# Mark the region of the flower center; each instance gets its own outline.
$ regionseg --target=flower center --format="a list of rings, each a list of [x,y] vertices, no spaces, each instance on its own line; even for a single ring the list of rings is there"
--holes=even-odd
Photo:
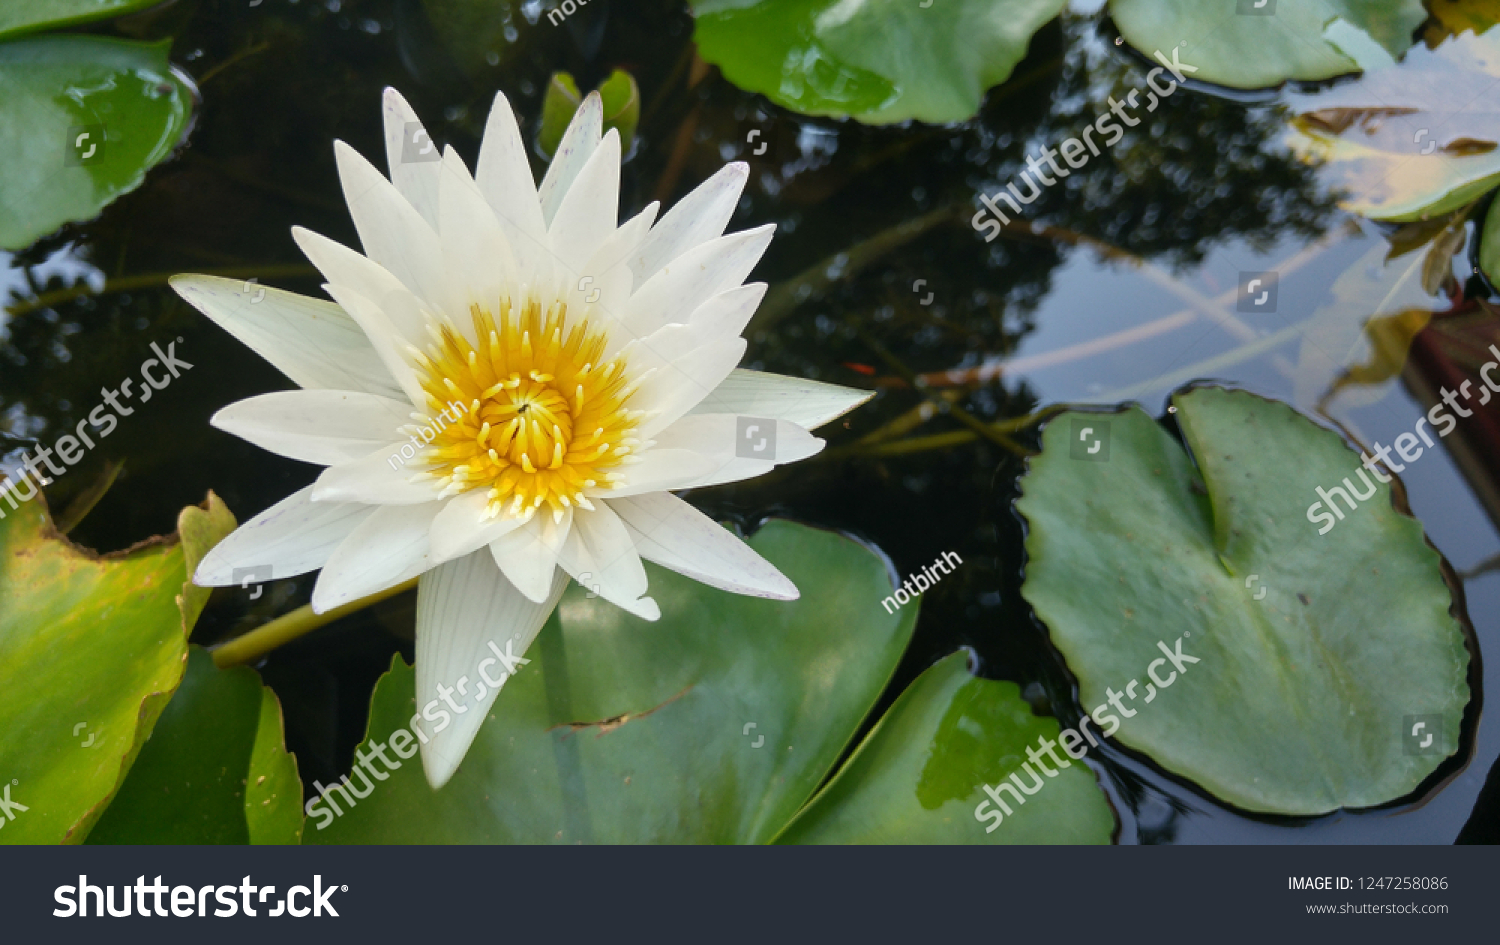
[[[458,413],[446,422],[430,418],[429,426],[438,431],[423,454],[427,474],[441,481],[444,496],[489,487],[488,518],[505,514],[530,519],[545,502],[559,521],[570,505],[594,508],[583,492],[602,484],[606,489],[624,480],[617,467],[629,462],[640,441],[632,434],[644,413],[626,406],[636,386],[627,382],[624,361],[618,357],[602,363],[606,335],[589,331],[587,320],[579,320],[564,333],[566,305],[555,301],[545,313],[536,299],[515,307],[508,298],[501,303],[499,318],[475,305],[471,309],[478,347],[446,323],[428,326],[433,340],[426,352],[416,352],[419,379],[436,417]]]

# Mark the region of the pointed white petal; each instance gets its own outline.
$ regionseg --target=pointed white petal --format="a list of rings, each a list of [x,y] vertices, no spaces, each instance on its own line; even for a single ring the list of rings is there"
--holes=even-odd
[[[303,388],[355,390],[386,396],[402,397],[401,388],[386,369],[366,334],[350,316],[334,303],[240,281],[200,275],[176,275],[169,283],[184,299]]]
[[[326,466],[362,458],[398,436],[398,428],[410,422],[411,405],[404,399],[398,401],[370,394],[344,391],[279,391],[239,401],[218,411],[209,422],[214,426],[282,456]]]
[[[425,410],[429,408],[429,398],[419,381],[410,359],[409,342],[393,326],[390,319],[379,305],[349,288],[325,283],[324,288],[363,331],[369,343],[386,370],[387,375],[393,378],[399,389],[411,403]]]
[[[669,493],[653,493],[635,497],[609,500],[609,504],[629,528],[637,550],[642,557],[711,586],[735,593],[781,600],[796,600],[800,595],[794,584],[742,540],[683,500]]]
[[[620,517],[603,502],[593,510],[577,509],[573,519],[573,527],[559,555],[558,564],[583,586],[590,587],[602,598],[643,619],[654,621],[660,618],[660,610],[653,599],[645,596],[648,585],[647,576],[631,537]]]
[[[504,234],[492,211],[455,152],[450,148],[444,156],[439,183],[440,235],[454,309],[450,314],[451,321],[473,345],[478,341],[469,307],[476,304],[493,315],[499,313],[499,300],[519,278]]]
[[[735,369],[710,395],[691,410],[689,414],[718,413],[733,413],[747,416],[788,420],[810,431],[845,414],[874,396],[874,392],[751,370]]]
[[[379,448],[363,458],[329,466],[314,483],[312,497],[317,502],[355,502],[376,505],[413,505],[435,502],[441,492],[436,478],[420,473],[424,468],[421,451],[405,465],[400,448],[411,443],[398,441]]]
[[[620,146],[618,133],[612,128],[582,168],[564,196],[549,226],[548,235],[554,253],[571,279],[582,276],[584,266],[616,228],[620,181]]]
[[[439,152],[412,108],[395,88],[386,87],[383,97],[383,111],[387,157],[391,180],[398,191],[431,226],[437,227],[437,174]]]
[[[623,473],[624,482],[613,488],[603,484],[583,490],[586,496],[618,497],[682,488],[684,483],[694,482],[715,472],[723,463],[722,456],[708,456],[693,449],[652,449],[640,454],[640,463],[619,467],[617,471]]]
[[[792,422],[759,418],[742,418],[736,415],[703,414],[683,417],[670,427],[654,435],[657,447],[663,449],[693,450],[713,459],[717,465],[714,471],[690,482],[691,487],[702,487],[736,481],[761,475],[778,465],[800,461],[820,452],[826,443]]]
[[[432,519],[440,509],[441,503],[432,502],[421,505],[379,506],[345,538],[325,563],[315,586],[311,602],[314,612],[321,614],[409,580],[433,566],[428,539]]]
[[[420,346],[427,343],[426,320],[419,301],[395,276],[365,256],[317,233],[300,227],[292,227],[292,236],[306,256],[324,275],[329,283],[349,289],[375,304],[385,316],[392,329],[403,342]]]
[[[634,284],[626,259],[648,231],[659,205],[653,202],[611,234],[583,267],[579,280],[566,286],[565,303],[570,314],[578,313],[607,331],[605,358],[612,358],[632,337],[624,326],[623,319]]]
[[[634,293],[628,305],[625,320],[633,335],[640,337],[667,323],[687,323],[693,311],[713,296],[742,284],[768,246],[774,232],[774,224],[721,237],[690,249],[654,275]]]
[[[663,267],[694,247],[720,237],[731,219],[748,176],[748,164],[736,162],[725,166],[676,204],[653,229],[638,251],[631,256],[630,265],[637,285],[643,284]]]
[[[599,145],[602,132],[602,100],[597,92],[590,92],[579,106],[562,138],[538,190],[544,222],[550,226],[567,191]]]
[[[750,283],[718,294],[701,304],[689,317],[687,324],[698,332],[705,339],[740,336],[763,298],[767,289],[767,283]]]
[[[371,507],[352,504],[312,503],[310,486],[289,496],[245,523],[209,551],[197,568],[193,579],[200,587],[231,586],[245,578],[235,572],[244,569],[257,569],[254,583],[293,577],[322,567],[337,546],[374,511]],[[269,573],[259,572],[260,568],[270,568]]]
[[[528,600],[500,573],[488,552],[482,550],[434,568],[422,576],[418,586],[415,674],[418,712],[439,698],[439,685],[462,709],[442,731],[423,723],[422,761],[427,780],[434,789],[442,787],[457,769],[490,710],[501,686],[508,680],[506,664],[497,654],[514,661],[517,672],[526,672],[524,654],[556,606],[567,584],[566,576],[558,571],[545,601],[538,603]]]
[[[467,555],[482,548],[521,525],[520,518],[505,516],[489,519],[484,516],[489,504],[488,488],[476,488],[448,500],[443,509],[433,520],[431,542],[435,560],[446,561]]]
[[[489,547],[494,560],[506,577],[530,600],[540,603],[547,599],[553,585],[558,555],[571,527],[573,508],[566,509],[561,522],[555,522],[550,510],[543,508],[527,523],[492,542]]]
[[[683,357],[661,366],[643,381],[629,403],[632,409],[643,409],[655,412],[642,424],[640,436],[651,437],[683,416],[718,387],[743,356],[747,343],[743,338],[731,337],[717,340],[701,346]]]
[[[543,272],[549,282],[551,259],[546,226],[524,143],[510,104],[502,93],[497,93],[486,126],[480,150],[475,179],[503,230],[521,271],[528,273]],[[539,277],[534,275],[527,278],[534,284]]]
[[[688,365],[695,352],[706,344],[721,339],[709,336],[706,332],[685,324],[669,324],[659,328],[646,337],[631,342],[623,347],[620,354],[627,362],[633,375],[640,375],[650,370],[675,370],[678,363]],[[633,402],[632,406],[640,406]]]
[[[364,158],[342,141],[335,141],[337,163],[347,203],[366,255],[393,275],[415,295],[432,306],[442,309],[446,293],[440,246],[435,231],[397,190]]]

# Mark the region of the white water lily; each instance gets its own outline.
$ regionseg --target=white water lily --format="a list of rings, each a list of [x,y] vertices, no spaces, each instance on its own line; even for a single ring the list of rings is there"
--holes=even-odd
[[[743,282],[770,242],[772,225],[723,236],[748,174],[744,164],[727,165],[656,222],[657,203],[617,226],[620,150],[615,131],[602,135],[600,97],[592,93],[581,105],[538,189],[510,104],[499,94],[488,119],[474,175],[450,147],[438,155],[405,100],[389,88],[383,101],[390,181],[342,141],[335,144],[339,172],[364,255],[302,228],[292,235],[323,276],[334,303],[206,276],[177,276],[171,284],[187,300],[303,388],[249,398],[218,411],[212,424],[280,455],[328,467],[314,483],[253,518],[212,550],[193,577],[200,586],[233,585],[240,569],[269,567],[277,580],[321,568],[311,602],[320,614],[420,576],[415,630],[418,706],[476,673],[493,648],[523,654],[559,600],[569,574],[612,603],[648,621],[659,618],[641,558],[727,591],[784,600],[797,599],[797,587],[735,536],[666,490],[739,481],[818,452],[824,442],[807,432],[859,405],[867,392],[735,368],[747,345],[740,336],[767,287]],[[477,699],[421,745],[424,771],[436,788],[457,770],[498,691],[478,685]],[[736,450],[743,416],[759,421],[752,448]]]

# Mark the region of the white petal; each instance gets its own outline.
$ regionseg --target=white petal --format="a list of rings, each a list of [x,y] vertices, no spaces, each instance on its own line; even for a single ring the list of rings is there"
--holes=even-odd
[[[805,459],[819,452],[826,443],[801,427],[788,421],[718,414],[698,414],[684,417],[654,436],[658,449],[695,450],[714,459],[716,464],[714,471],[691,481],[691,487],[701,487],[746,479],[764,474],[776,466]]]
[[[430,724],[421,723],[426,740],[421,743],[422,763],[428,782],[434,789],[442,787],[455,772],[488,714],[501,685],[507,681],[506,664],[495,653],[514,660],[517,672],[538,672],[523,665],[524,654],[558,603],[568,581],[559,571],[544,603],[527,600],[499,571],[487,551],[480,551],[431,569],[419,581],[416,623],[416,711],[421,712],[445,691],[463,711],[451,714],[452,722],[440,731]]]
[[[843,415],[873,397],[875,393],[809,380],[736,368],[710,395],[691,410],[690,414],[713,413],[730,413],[790,421],[808,430],[815,429]]]
[[[583,275],[584,266],[616,228],[620,181],[620,145],[617,131],[611,129],[583,167],[563,197],[549,225],[549,241],[555,255],[572,282]]]
[[[329,466],[314,483],[312,497],[315,502],[356,502],[375,505],[417,505],[436,501],[441,491],[437,479],[419,472],[424,468],[420,451],[406,464],[400,451],[403,445],[414,445],[408,441],[388,444],[360,459]]]
[[[476,304],[492,314],[498,314],[500,299],[516,280],[515,264],[503,232],[492,211],[455,152],[449,149],[444,158],[439,184],[440,236],[454,309],[449,318],[472,345],[478,341],[469,306]]]
[[[647,336],[627,344],[620,353],[626,360],[632,375],[638,376],[650,370],[673,370],[676,363],[688,364],[696,351],[711,342],[722,339],[709,336],[706,332],[685,324],[669,324],[659,328]]]
[[[440,509],[442,503],[432,502],[421,505],[379,506],[340,543],[323,567],[314,589],[311,602],[314,612],[321,614],[409,580],[433,566],[428,539],[432,519]]]
[[[184,299],[303,388],[357,390],[385,396],[402,397],[402,390],[382,363],[365,332],[335,303],[239,281],[200,275],[176,275],[169,283]]]
[[[484,514],[489,504],[488,488],[476,488],[448,500],[443,509],[433,520],[431,542],[435,560],[446,561],[467,555],[484,547],[523,524],[518,517],[501,516],[493,519],[486,518]]]
[[[491,554],[505,576],[529,599],[539,603],[545,601],[551,592],[559,552],[571,527],[573,508],[566,509],[561,522],[555,522],[550,509],[540,509],[529,522],[492,542],[489,546]]]
[[[254,583],[291,577],[323,567],[334,550],[356,527],[373,513],[373,508],[364,505],[310,502],[311,485],[289,496],[245,523],[209,551],[199,565],[193,578],[195,584],[206,587],[235,585],[249,578],[235,572],[255,568]]]
[[[550,282],[551,252],[546,226],[523,140],[509,102],[502,93],[497,93],[485,129],[475,175],[475,179],[503,230],[521,271],[532,274],[527,280]]]
[[[390,319],[379,305],[351,289],[333,284],[325,284],[324,288],[363,331],[369,343],[386,370],[387,375],[393,378],[406,398],[414,405],[428,410],[430,398],[421,385],[413,367],[409,350],[412,346],[392,324]]]
[[[725,166],[676,204],[661,220],[629,261],[637,285],[643,284],[663,267],[691,248],[721,236],[733,214],[748,176],[748,166],[742,162],[735,162]]]
[[[689,317],[687,324],[705,338],[741,336],[768,288],[765,283],[750,283],[718,294],[701,304]]]
[[[419,301],[395,276],[362,254],[312,231],[299,227],[292,227],[292,236],[306,256],[324,275],[329,283],[347,288],[375,304],[385,316],[392,329],[407,344],[423,345],[427,343],[426,320]]]
[[[218,411],[209,422],[214,426],[282,456],[326,466],[362,458],[398,436],[398,428],[410,422],[411,405],[404,399],[399,401],[364,393],[320,390],[275,392],[239,401]]]
[[[395,88],[386,87],[383,97],[383,111],[387,156],[391,180],[398,191],[434,229],[438,224],[437,205],[437,171],[440,153],[411,107]]]
[[[567,284],[565,302],[569,313],[577,313],[607,330],[605,357],[610,359],[632,338],[622,322],[634,282],[626,259],[648,231],[659,205],[653,202],[611,234],[583,267],[582,274],[576,284]]]
[[[601,496],[611,498],[679,488],[711,474],[723,464],[723,457],[707,456],[692,449],[651,449],[639,455],[640,462],[619,467],[625,478],[623,484],[614,489],[604,484],[583,490],[587,497]]]
[[[642,423],[640,435],[648,438],[680,418],[717,388],[743,356],[747,343],[743,338],[733,337],[718,340],[702,346],[680,359],[658,366],[654,373],[642,380],[640,387],[630,400],[630,408],[655,412]]]
[[[342,141],[335,141],[336,159],[347,203],[366,255],[391,273],[416,296],[440,310],[446,297],[445,275],[436,232],[398,191],[364,158]]]
[[[566,129],[538,191],[544,223],[550,226],[566,193],[600,143],[602,131],[602,99],[596,91],[588,94],[578,108]]]
[[[711,586],[735,593],[781,600],[796,600],[800,595],[794,584],[742,540],[683,500],[669,493],[653,493],[635,497],[609,500],[609,504],[629,528],[639,554],[649,560]]]
[[[668,323],[687,323],[692,312],[713,296],[742,284],[769,244],[774,230],[773,224],[722,237],[689,250],[653,276],[634,293],[627,307],[625,321],[635,337],[643,336]]]
[[[558,564],[582,585],[591,588],[602,598],[643,619],[654,621],[660,619],[660,610],[654,600],[644,596],[648,586],[647,575],[624,523],[607,504],[601,503],[593,510],[577,509],[573,518],[573,527],[559,555]]]

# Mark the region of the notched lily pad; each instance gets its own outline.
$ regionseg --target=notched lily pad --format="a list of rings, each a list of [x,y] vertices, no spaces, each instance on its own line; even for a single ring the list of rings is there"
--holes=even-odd
[[[113,200],[141,185],[147,171],[169,155],[189,126],[195,94],[190,83],[166,61],[170,42],[142,43],[95,36],[54,35],[0,43],[0,166],[5,167],[6,183],[0,191],[0,249],[20,250],[68,222],[91,219]]]
[[[1066,0],[944,0],[924,6],[912,0],[875,0],[854,4],[832,0],[691,0],[696,22],[694,34],[700,56],[720,67],[726,78],[740,88],[761,93],[783,106],[805,115],[850,116],[867,123],[881,124],[913,119],[935,123],[963,121],[977,114],[984,91],[1006,80],[1023,57],[1033,35],[1064,8]]]
[[[1026,775],[1027,749],[1043,753],[1044,740],[1056,742],[1060,727],[1055,719],[1034,716],[1014,682],[989,680],[971,675],[962,652],[950,655],[920,675],[873,728],[848,761],[778,838],[781,843],[938,843],[955,844],[1110,843],[1116,824],[1113,810],[1089,767],[1059,752],[1063,764]],[[1040,777],[1042,786],[1030,794],[998,789],[1014,773],[1028,792]],[[984,791],[993,787],[1013,811],[1004,815]]]
[[[1457,750],[1461,724],[1470,696],[1466,639],[1436,553],[1415,520],[1391,507],[1391,485],[1357,473],[1361,460],[1337,437],[1284,405],[1245,392],[1206,387],[1175,395],[1176,416],[1191,455],[1136,405],[1114,414],[1064,412],[1043,431],[1043,452],[1031,460],[1017,507],[1028,523],[1026,579],[1022,589],[1079,682],[1082,703],[1101,724],[1103,714],[1120,719],[1116,739],[1232,804],[1256,812],[1308,815],[1380,805],[1408,795]],[[1436,738],[1424,744],[1410,734],[1417,720]],[[1083,442],[1108,444],[1090,454]],[[1151,703],[1145,701],[1148,680],[1155,684]],[[1338,496],[1353,487],[1350,505]],[[1324,503],[1340,502],[1337,517]]]
[[[294,757],[285,752],[281,708],[273,692],[261,685],[258,673],[247,667],[217,668],[207,650],[191,645],[186,673],[119,791],[87,839],[91,843],[130,844],[294,844],[300,841],[302,791]]]
[[[175,536],[151,540],[121,553],[99,557],[55,535],[40,496],[13,507],[0,501],[0,601],[0,732],[0,782],[12,785],[12,800],[30,808],[5,824],[0,842],[27,843],[81,842],[118,788],[184,673],[188,637],[209,593],[187,583],[189,574],[209,548],[235,528],[234,519],[212,492],[204,508],[186,508],[179,517],[180,543]]]
[[[1193,78],[1238,89],[1255,89],[1277,86],[1287,80],[1317,81],[1357,71],[1357,63],[1324,36],[1326,25],[1339,18],[1396,58],[1412,45],[1412,33],[1428,16],[1420,0],[1272,0],[1258,4],[1250,0],[1112,0],[1109,11],[1124,40],[1147,56],[1178,47],[1183,61],[1198,68]]]

